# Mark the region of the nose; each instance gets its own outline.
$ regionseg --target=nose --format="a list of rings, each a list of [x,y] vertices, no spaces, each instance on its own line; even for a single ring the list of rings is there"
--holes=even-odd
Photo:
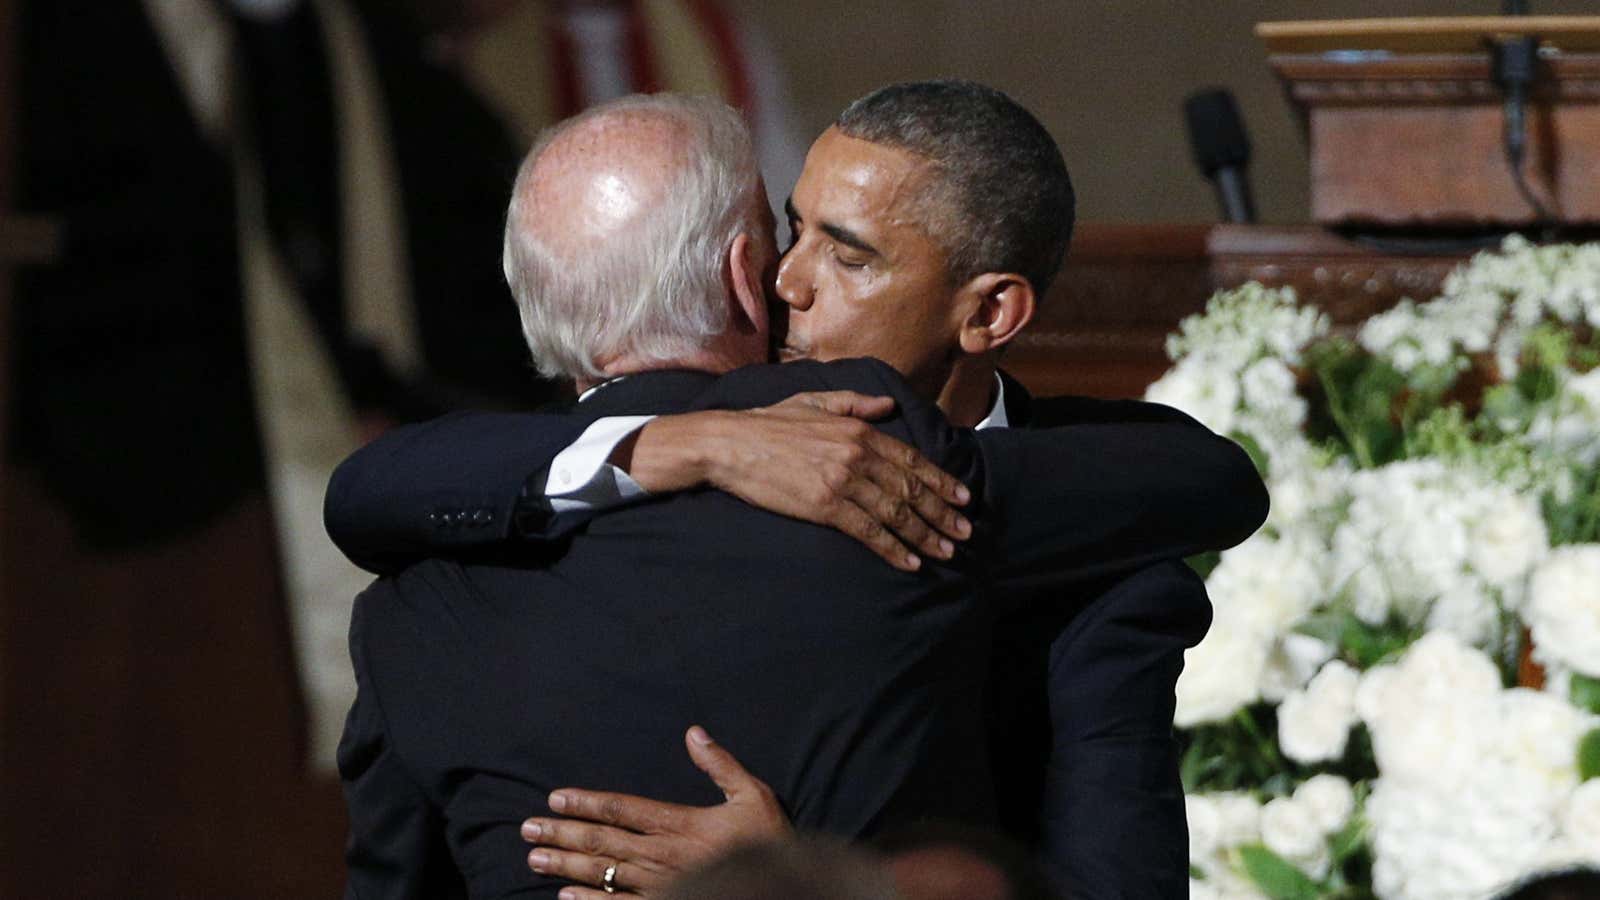
[[[780,258],[775,282],[775,292],[784,302],[794,309],[805,310],[811,305],[812,291],[804,275],[805,268],[803,264],[801,246],[797,244]]]

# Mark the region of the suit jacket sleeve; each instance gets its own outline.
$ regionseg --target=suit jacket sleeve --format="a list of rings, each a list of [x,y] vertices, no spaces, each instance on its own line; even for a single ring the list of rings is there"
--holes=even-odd
[[[388,575],[425,556],[489,547],[515,538],[529,540],[557,536],[548,507],[539,491],[526,492],[530,478],[581,435],[589,420],[581,416],[557,414],[457,413],[428,422],[394,428],[349,457],[333,473],[325,499],[324,518],[329,535],[347,557],[369,571]]]
[[[976,435],[984,457],[986,509],[996,524],[994,571],[998,584],[1014,590],[1061,586],[1064,580],[1092,580],[1134,571],[1159,561],[1229,547],[1245,539],[1266,519],[1267,493],[1246,454],[1236,445],[1197,426],[1176,422],[1096,422],[1045,429],[990,429]]]
[[[1043,786],[1026,794],[1037,803],[1038,845],[1046,865],[1075,896],[1183,898],[1188,891],[1187,829],[1179,767],[1179,747],[1173,731],[1174,686],[1182,667],[1184,649],[1198,642],[1210,622],[1210,609],[1200,577],[1185,564],[1173,559],[1138,571],[1098,594],[1050,640],[1048,651],[1048,764],[1043,767]]]
[[[1148,496],[1157,508],[1153,514],[1183,517],[1191,500],[1208,511],[1204,526],[1209,530],[1199,538],[1203,549],[1222,549],[1241,540],[1229,536],[1251,534],[1264,522],[1267,498],[1258,473],[1246,453],[1232,441],[1218,435],[1182,411],[1164,405],[1142,401],[1065,396],[1050,398],[1028,398],[1027,412],[1034,427],[1093,425],[1121,434],[1132,445],[1157,445],[1165,458],[1189,460],[1217,476],[1208,482],[1196,482],[1185,467],[1148,472],[1152,489]]]
[[[345,900],[428,900],[465,897],[465,887],[446,845],[443,817],[408,772],[392,743],[364,648],[363,612],[367,603],[384,601],[382,582],[357,600],[352,619],[350,649],[359,688],[338,749],[337,760],[350,820],[350,837],[345,851],[348,868]]]

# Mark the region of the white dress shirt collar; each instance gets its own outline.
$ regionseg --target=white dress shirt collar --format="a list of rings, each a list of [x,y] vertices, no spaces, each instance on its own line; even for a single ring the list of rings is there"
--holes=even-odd
[[[975,429],[1000,428],[1009,427],[1009,421],[1005,407],[1005,394],[1004,383],[997,372],[995,376],[995,399],[988,415],[976,424]]]

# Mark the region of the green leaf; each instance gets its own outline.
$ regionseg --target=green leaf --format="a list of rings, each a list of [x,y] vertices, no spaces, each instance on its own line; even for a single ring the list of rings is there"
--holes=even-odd
[[[1336,869],[1347,859],[1364,848],[1367,836],[1367,824],[1363,815],[1358,811],[1353,813],[1343,827],[1329,838],[1332,867]]]
[[[1577,764],[1580,780],[1586,781],[1591,778],[1600,777],[1600,727],[1587,733],[1579,742],[1578,757]]]
[[[1243,432],[1235,431],[1229,433],[1228,437],[1239,445],[1245,452],[1263,479],[1270,476],[1270,460],[1264,449],[1252,436]]]
[[[1292,628],[1295,632],[1315,638],[1331,646],[1339,647],[1345,627],[1346,613],[1330,610],[1311,615]]]
[[[1203,579],[1207,578],[1219,564],[1221,555],[1220,551],[1207,551],[1189,557],[1184,561]]]
[[[1576,673],[1572,673],[1570,692],[1572,702],[1579,707],[1600,715],[1600,679]]]
[[[1247,875],[1263,893],[1274,900],[1316,900],[1319,895],[1318,885],[1303,872],[1263,845],[1246,845],[1239,848],[1240,857]]]
[[[1339,639],[1339,647],[1359,669],[1367,669],[1403,651],[1416,637],[1403,628],[1392,625],[1380,626],[1369,625],[1346,610]]]

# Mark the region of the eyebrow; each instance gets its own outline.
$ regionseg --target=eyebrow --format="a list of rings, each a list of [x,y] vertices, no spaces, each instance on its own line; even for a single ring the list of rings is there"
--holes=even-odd
[[[823,222],[818,226],[830,237],[836,241],[860,252],[879,256],[878,250],[863,238],[849,229],[830,223]],[[792,197],[786,199],[784,207],[787,216],[791,223],[804,221],[795,209]]]

